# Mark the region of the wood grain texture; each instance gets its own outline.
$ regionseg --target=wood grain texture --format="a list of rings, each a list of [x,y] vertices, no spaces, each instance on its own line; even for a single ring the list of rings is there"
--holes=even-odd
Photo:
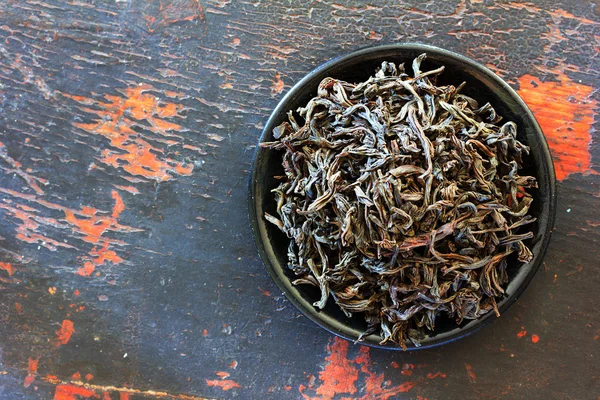
[[[600,9],[594,2],[561,0],[528,2],[476,0],[384,2],[332,1],[291,2],[207,0],[113,1],[8,0],[0,3],[0,351],[0,399],[132,399],[267,398],[461,399],[595,398],[599,395],[600,318],[597,311],[599,278],[600,200],[598,116]],[[314,67],[334,57],[367,46],[409,41],[428,43],[460,52],[490,67],[512,85],[532,107],[550,141],[559,177],[558,217],[546,263],[520,300],[498,321],[473,336],[438,349],[412,353],[396,353],[364,348],[333,338],[299,314],[279,293],[257,256],[248,223],[246,195],[249,165],[264,122],[286,90]]]

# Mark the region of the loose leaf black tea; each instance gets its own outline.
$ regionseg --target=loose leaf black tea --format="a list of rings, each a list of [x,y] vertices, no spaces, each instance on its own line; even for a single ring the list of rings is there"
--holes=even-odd
[[[520,262],[531,261],[532,253],[522,241],[533,238],[532,232],[521,233],[521,227],[536,221],[528,213],[533,198],[525,189],[537,187],[535,177],[519,175],[523,157],[530,149],[517,140],[517,127],[514,122],[498,123],[502,120],[489,103],[480,106],[476,100],[460,93],[465,84],[437,86],[436,82],[445,67],[421,72],[424,54],[413,60],[411,77],[402,65],[384,62],[374,76],[358,85],[328,77],[320,83],[317,94],[305,107],[298,109],[299,119],[290,110],[288,120],[273,130],[275,140],[260,146],[282,151],[282,163],[285,173],[274,193],[279,218],[265,213],[265,218],[279,228],[291,239],[288,250],[289,266],[298,277],[293,283],[320,287],[321,297],[313,306],[323,309],[330,297],[348,317],[358,312],[365,319],[367,328],[358,340],[379,330],[382,344],[391,341],[405,348],[407,339],[418,345],[428,331],[434,331],[436,319],[443,312],[460,323],[466,319],[476,319],[492,310],[498,315],[497,299],[503,296],[508,277],[507,261],[512,252]]]

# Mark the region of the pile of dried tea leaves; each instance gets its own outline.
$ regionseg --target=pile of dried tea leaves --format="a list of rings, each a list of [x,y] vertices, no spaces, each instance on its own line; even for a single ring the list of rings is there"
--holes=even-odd
[[[497,299],[503,295],[507,280],[507,258],[513,252],[521,262],[531,261],[532,253],[522,241],[533,237],[532,233],[515,233],[519,228],[536,220],[528,214],[532,199],[525,189],[537,187],[535,177],[519,175],[523,154],[530,150],[516,139],[517,127],[513,122],[499,123],[501,118],[488,103],[480,106],[477,101],[460,93],[464,85],[435,86],[444,67],[424,72],[420,70],[425,53],[412,62],[413,77],[406,72],[403,66],[384,61],[377,73],[364,82],[355,84],[327,77],[320,83],[317,95],[298,111],[303,123],[289,111],[288,120],[273,130],[274,140],[260,146],[281,151],[285,176],[278,177],[282,183],[273,190],[279,218],[265,213],[266,219],[281,229],[291,240],[288,251],[289,266],[299,278],[292,283],[320,287],[321,297],[313,306],[323,309],[330,296],[348,316],[361,312],[368,326],[360,339],[379,330],[382,344],[391,341],[405,348],[406,338],[417,345],[427,332],[435,329],[436,316],[445,313],[460,323],[465,319],[475,319],[492,310],[498,315]]]

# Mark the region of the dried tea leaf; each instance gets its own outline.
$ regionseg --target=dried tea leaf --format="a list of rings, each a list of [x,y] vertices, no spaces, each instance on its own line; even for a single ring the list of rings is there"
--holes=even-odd
[[[517,174],[529,149],[517,140],[517,125],[511,121],[499,124],[502,119],[488,102],[481,106],[476,100],[460,93],[466,84],[437,86],[436,82],[444,67],[422,72],[423,54],[412,62],[413,77],[409,76],[402,65],[384,61],[373,77],[357,84],[326,77],[319,85],[317,95],[298,111],[299,118],[289,111],[288,121],[273,129],[274,140],[260,146],[282,152],[282,163],[285,173],[274,193],[279,218],[265,213],[265,219],[281,229],[291,240],[288,250],[289,266],[298,277],[293,284],[318,286],[322,294],[313,306],[323,309],[331,298],[348,316],[359,313],[367,328],[358,341],[379,330],[382,344],[391,341],[405,348],[407,339],[416,345],[435,328],[436,318],[442,313],[453,317],[459,325],[465,319],[476,319],[491,311],[499,314],[497,302],[503,295],[508,279],[507,267],[510,256],[521,262],[530,262],[534,255],[524,242],[534,237],[531,232],[521,232],[522,227],[535,221],[528,213],[533,200],[527,189],[538,187],[535,178]]]

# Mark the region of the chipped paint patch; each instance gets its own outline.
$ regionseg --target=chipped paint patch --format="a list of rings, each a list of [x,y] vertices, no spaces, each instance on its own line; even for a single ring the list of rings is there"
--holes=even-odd
[[[336,337],[327,347],[328,355],[325,359],[325,364],[319,374],[319,384],[314,376],[309,374],[308,385],[300,385],[298,389],[303,399],[308,400],[331,400],[338,397],[345,398],[349,395],[364,394],[358,399],[367,400],[372,399],[387,400],[398,397],[401,393],[407,393],[421,382],[427,379],[445,378],[447,376],[440,372],[430,373],[416,380],[404,382],[398,385],[392,386],[383,373],[377,373],[373,371],[373,364],[370,357],[370,349],[365,346],[361,346],[357,357],[353,359],[348,359],[349,342]]]
[[[0,270],[7,272],[8,276],[11,277],[14,273],[14,268],[11,263],[0,262]]]
[[[81,386],[77,386],[68,384],[61,384],[56,387],[54,398],[54,400],[78,400],[82,398],[88,399],[93,398],[100,399],[99,395],[94,391]]]
[[[538,335],[534,334],[533,335],[532,333],[531,340],[534,344],[538,343],[540,339]]]
[[[466,363],[465,365],[465,369],[471,381],[475,382],[477,379],[477,377],[474,371],[473,372],[473,367],[469,364]]]
[[[206,379],[206,382],[208,386],[213,387],[217,387],[223,390],[224,391],[228,391],[232,389],[241,388],[241,386],[236,382],[232,380],[212,380]]]
[[[63,345],[67,344],[70,340],[72,336],[75,331],[73,322],[67,319],[62,321],[61,328],[56,331],[57,339],[57,346]]]
[[[84,106],[83,110],[96,116],[97,120],[91,123],[72,123],[77,127],[89,133],[102,136],[109,140],[111,149],[103,149],[98,161],[116,168],[121,168],[129,174],[157,181],[165,181],[173,179],[175,175],[192,175],[193,165],[177,160],[165,155],[165,150],[150,144],[148,139],[165,142],[169,145],[179,143],[165,138],[180,138],[172,132],[185,130],[182,126],[169,120],[177,117],[181,118],[182,105],[162,100],[155,95],[160,92],[147,83],[141,85],[120,90],[121,96],[105,94],[106,102],[84,97],[64,94],[64,96],[73,100]],[[141,129],[144,133],[137,132],[134,128]]]
[[[205,22],[205,17],[204,10],[199,1],[200,0],[172,0],[168,1],[161,1],[157,17],[146,15],[147,27],[150,32],[154,32],[157,28],[188,21]]]
[[[279,72],[277,72],[275,76],[275,78],[271,87],[271,93],[274,95],[282,92],[284,87],[284,83]]]
[[[24,387],[29,387],[35,380],[37,373],[39,361],[39,358],[35,358],[29,357],[28,362],[28,373],[24,380]]]
[[[591,134],[597,102],[591,98],[593,88],[573,81],[562,72],[558,72],[556,76],[557,81],[549,82],[543,82],[531,75],[525,75],[518,79],[520,86],[519,93],[531,109],[542,128],[553,156],[557,179],[562,180],[575,173],[588,174],[597,174],[592,168],[589,146],[592,140]]]

